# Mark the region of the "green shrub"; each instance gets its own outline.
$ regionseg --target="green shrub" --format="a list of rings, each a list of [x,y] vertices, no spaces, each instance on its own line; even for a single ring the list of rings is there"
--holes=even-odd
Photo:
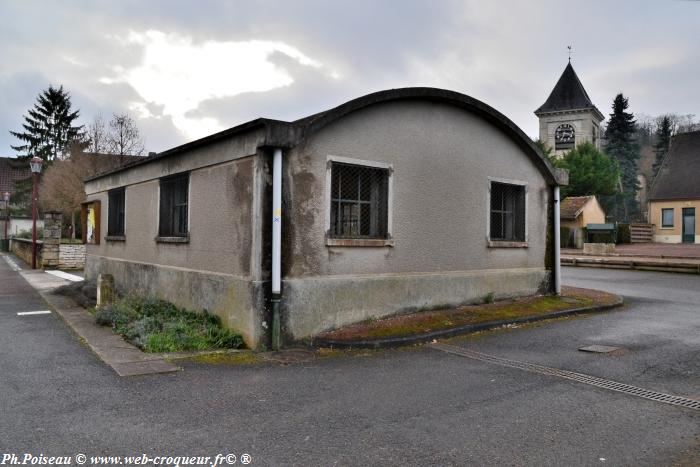
[[[169,302],[154,298],[127,297],[98,310],[96,314],[96,323],[110,326],[127,340],[147,352],[167,352],[193,350],[201,350],[213,348],[238,348],[243,346],[243,340],[239,333],[222,326],[219,317],[206,312],[200,313],[180,308]]]
[[[20,230],[15,236],[16,238],[27,239],[31,239],[32,237],[32,231],[30,230]],[[43,232],[43,228],[38,227],[36,231],[36,237],[38,240],[42,240],[44,235]]]
[[[485,304],[489,304],[494,302],[494,294],[493,292],[489,292],[489,293],[485,295],[483,301]]]

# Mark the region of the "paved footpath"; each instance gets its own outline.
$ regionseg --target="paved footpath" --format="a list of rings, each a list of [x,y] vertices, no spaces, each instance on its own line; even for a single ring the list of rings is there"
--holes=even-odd
[[[1,254],[0,268],[8,267],[27,282],[16,281],[25,295],[35,296],[37,291],[43,300],[46,310],[31,312],[36,315],[54,313],[64,320],[71,329],[102,361],[113,369],[119,376],[132,376],[179,371],[181,368],[163,359],[161,355],[144,353],[114,333],[107,327],[97,325],[93,316],[84,309],[78,306],[69,298],[51,293],[57,287],[69,284],[73,281],[82,281],[81,277],[59,271],[48,271],[23,269],[24,264],[17,257],[7,254]]]
[[[182,372],[122,378],[104,364],[54,314],[17,316],[17,311],[45,310],[46,304],[21,276],[0,262],[0,453],[58,455],[156,456],[250,454],[254,465],[350,465],[685,466],[700,466],[700,416],[697,411],[624,394],[557,377],[438,351],[424,346],[380,352],[332,353],[332,357],[287,365],[269,362],[247,365],[185,361]],[[564,277],[567,285],[602,288],[625,296],[626,307],[619,311],[573,319],[565,319],[452,340],[448,344],[473,352],[596,376],[666,393],[700,399],[700,325],[697,305],[700,301],[700,277],[643,272],[565,268]],[[621,351],[610,355],[578,352],[580,346],[593,344],[621,346]]]

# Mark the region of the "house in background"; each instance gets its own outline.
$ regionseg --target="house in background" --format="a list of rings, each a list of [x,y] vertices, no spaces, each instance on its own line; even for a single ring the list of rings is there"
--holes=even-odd
[[[653,225],[653,238],[654,242],[675,243],[700,243],[700,234],[697,224],[696,218],[700,208],[700,130],[676,135],[672,139],[669,150],[653,182],[649,196],[649,223]]]
[[[562,229],[568,229],[569,238],[565,238],[562,234],[562,245],[568,244],[581,249],[585,240],[584,228],[589,224],[601,224],[605,223],[605,214],[596,197],[592,195],[590,196],[568,197],[562,201],[560,212],[561,225]]]
[[[396,313],[478,302],[492,292],[498,299],[554,291],[557,260],[554,198],[567,175],[556,171],[515,124],[486,104],[459,93],[431,88],[403,88],[373,93],[295,122],[259,119],[149,157],[87,180],[87,210],[91,210],[95,224],[93,240],[87,246],[86,278],[93,279],[100,273],[113,274],[118,289],[158,296],[185,307],[216,313],[226,325],[239,330],[250,348],[269,343],[280,321],[282,336],[288,340],[305,339],[328,329]]]

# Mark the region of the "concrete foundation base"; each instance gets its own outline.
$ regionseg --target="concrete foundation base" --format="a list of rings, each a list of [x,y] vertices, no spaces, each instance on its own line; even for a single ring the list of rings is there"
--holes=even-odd
[[[264,302],[263,283],[225,274],[210,273],[182,268],[170,267],[102,257],[88,254],[86,258],[85,276],[87,280],[96,280],[99,273],[113,275],[117,292],[127,291],[132,294],[158,297],[169,301],[181,307],[200,311],[205,310],[219,316],[225,325],[241,333],[248,347],[256,348],[264,341],[264,331],[268,324],[264,322]]]
[[[283,281],[282,315],[287,336],[293,339],[300,339],[313,336],[323,331],[373,318],[383,317],[396,313],[455,306],[483,302],[488,293],[498,299],[530,295],[549,291],[551,273],[543,268],[527,269],[507,269],[418,274],[389,274],[369,276],[340,276],[287,280]]]

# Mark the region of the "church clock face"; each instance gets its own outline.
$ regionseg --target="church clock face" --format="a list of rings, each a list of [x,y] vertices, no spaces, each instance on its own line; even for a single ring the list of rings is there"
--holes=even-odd
[[[562,124],[557,127],[555,134],[555,149],[570,149],[574,147],[575,137],[575,132],[573,126],[570,124]]]

